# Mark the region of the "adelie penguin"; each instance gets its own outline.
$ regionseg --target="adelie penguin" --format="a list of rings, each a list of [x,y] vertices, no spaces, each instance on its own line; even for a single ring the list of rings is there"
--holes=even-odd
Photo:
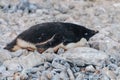
[[[77,44],[81,39],[82,38],[86,38],[84,39],[88,40],[94,35],[99,32],[97,31],[96,31],[86,28],[83,26],[71,23],[57,22],[46,22],[48,23],[44,23],[35,25],[24,31],[16,37],[13,41],[6,45],[7,46],[3,49],[6,49],[10,51],[16,51],[20,49],[26,49],[30,51],[39,50],[37,51],[41,53],[49,48],[53,48],[55,52],[59,49],[57,48],[63,47],[61,48],[67,49],[67,47],[65,47],[71,43],[73,43],[77,45]]]

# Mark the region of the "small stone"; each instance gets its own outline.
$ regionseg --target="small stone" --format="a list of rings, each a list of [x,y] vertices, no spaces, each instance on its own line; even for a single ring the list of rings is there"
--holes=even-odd
[[[43,73],[44,77],[45,75],[47,79],[51,79],[53,76],[51,72],[49,71],[43,71],[42,75]]]
[[[38,69],[38,71],[42,72],[43,70],[44,72],[45,68],[44,66],[39,66]]]
[[[70,80],[75,80],[75,78],[71,69],[69,68],[67,69],[68,75]]]
[[[46,60],[47,61],[51,61],[59,55],[54,54],[53,51],[48,52],[50,53],[46,52],[41,55],[45,56]]]
[[[83,80],[85,75],[81,73],[78,73],[78,75],[75,80]]]
[[[37,15],[42,15],[43,13],[44,12],[40,9],[37,9],[36,12]]]
[[[6,77],[13,76],[14,72],[12,71],[4,71],[2,74],[3,77]]]
[[[3,50],[0,50],[0,62],[4,63],[3,62],[3,61],[8,60],[12,58],[8,51],[6,50],[7,51]]]
[[[60,54],[63,54],[65,52],[63,48],[59,48],[57,52],[58,56]]]
[[[45,62],[44,65],[45,69],[47,69],[53,66],[49,63],[47,62]]]
[[[89,71],[94,72],[95,70],[95,68],[91,65],[88,66],[84,69],[87,71]]]
[[[14,80],[14,78],[12,77],[7,77],[7,80]]]
[[[13,71],[21,71],[22,69],[21,64],[20,66],[19,62],[17,58],[15,58],[11,60],[4,61],[3,65],[8,69],[6,70]]]
[[[58,75],[60,75],[60,79],[67,80],[69,80],[69,78],[67,74],[66,75],[67,71],[60,71],[62,72]]]
[[[7,68],[8,70],[13,71],[22,71],[22,66],[21,68],[20,64],[10,64]]]
[[[75,73],[80,71],[80,67],[75,66],[70,69]]]
[[[63,65],[61,64],[60,63],[61,59],[55,58],[52,63],[52,66],[57,69],[58,68],[59,69],[63,69],[63,70],[67,68]]]
[[[106,75],[102,75],[101,80],[110,80],[110,78]],[[114,79],[113,78],[113,80],[114,80]]]
[[[120,7],[120,3],[116,3],[112,5],[115,7]]]
[[[60,76],[58,75],[60,74],[58,74],[54,75],[51,79],[52,80],[61,80]]]
[[[71,4],[72,5],[69,5],[70,10],[71,9],[74,9],[75,7],[75,6]]]
[[[55,8],[55,9],[59,11],[63,14],[66,14],[69,10],[68,6],[64,5],[60,5]]]
[[[116,80],[116,76],[115,73],[107,68],[103,68],[103,71],[110,79],[115,80]]]
[[[119,67],[115,64],[110,64],[107,66],[109,70],[114,71]]]
[[[0,65],[0,73],[4,73],[2,72],[6,71],[6,67],[2,65],[1,67]]]
[[[13,80],[21,80],[21,78],[20,73],[15,73],[13,77]]]
[[[117,80],[119,80],[120,79],[120,75],[118,75],[116,79]]]
[[[13,57],[17,57],[21,56],[24,52],[25,51],[21,49],[13,53],[11,53],[9,54]]]
[[[27,71],[25,69],[20,73],[16,73],[19,74],[20,74],[20,78],[23,80],[27,79],[28,77]]]
[[[47,71],[43,71],[41,75],[40,80],[50,80],[48,79],[46,74],[49,73]]]
[[[63,14],[59,14],[55,16],[57,22],[58,20],[58,22],[61,21],[66,21],[69,17],[69,15]]]

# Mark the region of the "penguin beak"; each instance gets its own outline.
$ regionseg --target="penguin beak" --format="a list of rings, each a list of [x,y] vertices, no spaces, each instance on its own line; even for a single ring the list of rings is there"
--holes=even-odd
[[[99,33],[100,32],[96,30],[95,33]]]
[[[91,33],[94,35],[100,32],[96,30],[95,30]]]

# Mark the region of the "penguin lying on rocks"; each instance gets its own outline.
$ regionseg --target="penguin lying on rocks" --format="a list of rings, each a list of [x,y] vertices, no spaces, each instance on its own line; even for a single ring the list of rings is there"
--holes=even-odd
[[[84,38],[88,41],[91,37],[97,33],[99,32],[97,31],[86,28],[83,26],[71,23],[57,22],[46,22],[48,23],[43,23],[35,25],[24,31],[16,37],[13,41],[6,45],[7,46],[3,48],[6,49],[10,51],[16,51],[20,49],[26,49],[30,51],[39,50],[37,51],[41,53],[43,52],[49,48],[53,48],[53,49],[55,52],[61,47],[65,49],[67,49],[66,45],[67,46],[70,43],[76,43],[76,45],[78,45],[77,43],[82,39],[80,38]]]

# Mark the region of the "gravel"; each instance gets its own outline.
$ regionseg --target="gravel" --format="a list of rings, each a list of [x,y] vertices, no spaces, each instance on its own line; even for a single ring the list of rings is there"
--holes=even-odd
[[[0,80],[119,80],[120,78],[120,21],[120,16],[120,1],[118,0],[11,0],[1,0],[0,3],[0,58]],[[59,49],[57,54],[54,53],[52,49],[51,49],[47,51],[40,55],[37,51],[33,52],[29,52],[25,50],[20,50],[16,52],[10,52],[6,50],[2,49],[7,43],[11,41],[19,34],[26,29],[27,29],[33,25],[45,22],[52,22],[50,21],[55,22],[59,21],[64,22],[70,22],[85,26],[90,29],[99,30],[99,33],[94,36],[87,42],[83,41],[80,43],[82,47],[67,49],[69,50],[65,51],[61,48]]]

